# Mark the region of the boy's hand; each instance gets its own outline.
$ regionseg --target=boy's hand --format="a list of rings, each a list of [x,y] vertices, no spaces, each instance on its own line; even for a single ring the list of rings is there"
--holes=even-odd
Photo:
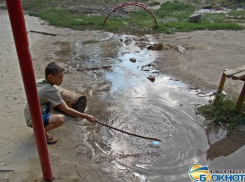
[[[91,115],[87,115],[86,119],[90,122],[94,122],[95,123],[99,121],[95,118],[95,117]]]

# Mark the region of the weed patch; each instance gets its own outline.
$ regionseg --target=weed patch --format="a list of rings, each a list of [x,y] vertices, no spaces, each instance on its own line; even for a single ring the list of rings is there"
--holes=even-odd
[[[234,9],[232,10],[228,13],[232,16],[245,18],[245,10],[238,10]]]
[[[211,120],[215,123],[224,123],[228,128],[232,128],[236,125],[238,124],[245,123],[245,110],[244,106],[243,109],[241,113],[238,113],[238,112],[235,108],[237,101],[237,99],[233,98],[225,98],[225,96],[222,96],[219,101],[219,102],[215,104],[213,103],[208,104],[200,107],[198,108],[198,112],[202,114],[206,119]]]

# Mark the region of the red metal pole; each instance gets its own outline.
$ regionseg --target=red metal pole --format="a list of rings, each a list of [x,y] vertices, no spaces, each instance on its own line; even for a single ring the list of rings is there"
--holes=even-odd
[[[36,83],[35,78],[32,61],[28,40],[23,11],[22,7],[21,0],[6,0],[8,10],[15,42],[20,67],[24,84],[27,100],[30,111],[31,118],[34,132],[40,161],[44,180],[50,181],[53,179],[52,172],[46,140],[41,114],[41,111],[38,98]]]

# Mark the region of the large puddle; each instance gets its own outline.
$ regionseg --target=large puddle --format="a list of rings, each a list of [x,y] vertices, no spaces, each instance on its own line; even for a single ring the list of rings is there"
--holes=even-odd
[[[56,53],[59,58],[58,60],[67,62],[67,68],[77,69],[90,76],[91,80],[87,80],[87,88],[84,88],[89,101],[88,110],[91,114],[95,115],[100,121],[126,131],[137,134],[161,139],[163,142],[157,147],[152,144],[152,141],[131,136],[109,129],[103,126],[94,127],[90,125],[86,127],[88,133],[87,141],[91,148],[93,160],[104,165],[104,170],[118,177],[127,175],[128,170],[143,181],[190,181],[188,174],[189,167],[194,163],[200,163],[204,165],[210,165],[213,167],[234,167],[241,168],[243,165],[238,163],[239,157],[232,158],[230,163],[229,157],[221,166],[220,156],[227,156],[233,153],[244,145],[244,142],[233,151],[229,151],[225,154],[220,151],[223,146],[229,147],[229,139],[218,146],[214,144],[226,139],[227,131],[221,128],[209,130],[204,129],[203,124],[203,119],[200,115],[196,115],[195,108],[201,104],[207,103],[210,97],[200,93],[200,90],[191,90],[185,85],[180,82],[175,80],[168,76],[164,76],[154,69],[154,61],[157,55],[155,51],[150,51],[146,48],[140,48],[135,44],[139,42],[137,37],[124,35],[114,35],[110,38],[102,41],[91,41],[83,42],[81,39],[73,42],[58,42],[62,50]],[[152,43],[152,36],[144,36],[148,43]],[[65,54],[71,54],[72,60],[63,59]],[[154,83],[146,78],[150,76],[155,78]],[[130,58],[135,58],[137,62],[130,61]],[[224,166],[229,163],[232,166]],[[95,86],[89,87],[90,83]]]

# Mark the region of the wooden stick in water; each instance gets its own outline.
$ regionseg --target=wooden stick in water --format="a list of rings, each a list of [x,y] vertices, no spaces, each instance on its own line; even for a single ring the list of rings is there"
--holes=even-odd
[[[158,141],[162,142],[160,139],[149,137],[144,136],[131,133],[124,131],[114,127],[108,125],[100,122],[98,121],[96,122],[102,125],[110,128],[121,132],[123,133],[127,133],[126,134],[138,137],[142,138],[147,139]]]

